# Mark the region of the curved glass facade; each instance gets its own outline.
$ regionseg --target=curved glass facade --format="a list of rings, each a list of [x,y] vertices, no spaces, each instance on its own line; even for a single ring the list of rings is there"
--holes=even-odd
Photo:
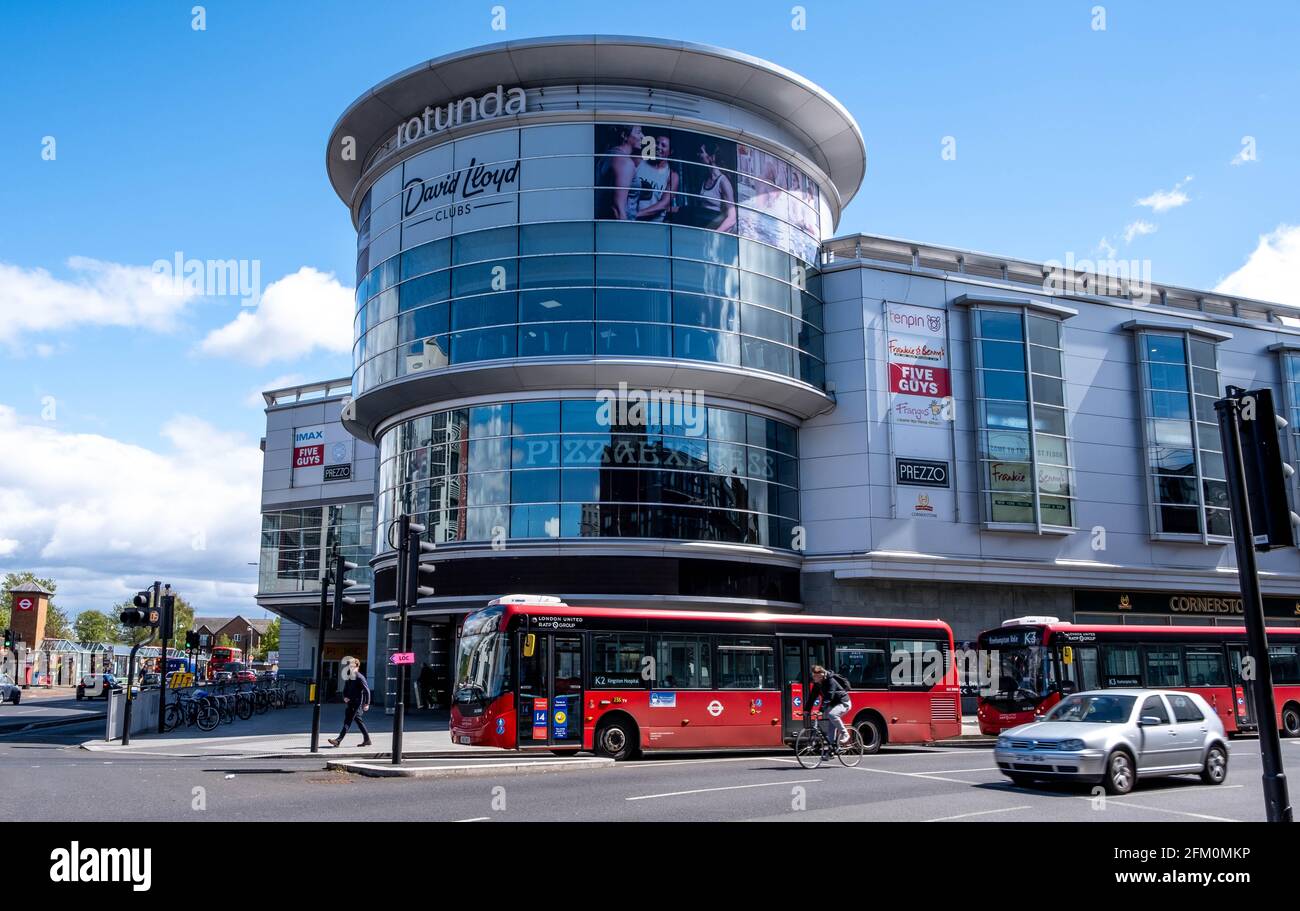
[[[640,357],[706,361],[789,376],[823,388],[825,375],[819,276],[789,254],[761,242],[705,229],[650,223],[603,221],[511,225],[435,240],[389,258],[359,281],[354,337],[354,395],[401,376],[472,362],[531,357]]]
[[[381,435],[377,523],[379,547],[389,547],[385,531],[393,518],[406,513],[428,527],[428,537],[435,543],[500,541],[505,539],[640,538],[747,543],[789,549],[799,513],[796,427],[761,416],[713,407],[647,408],[643,421],[633,419],[595,398],[493,404],[438,412],[396,424]]]

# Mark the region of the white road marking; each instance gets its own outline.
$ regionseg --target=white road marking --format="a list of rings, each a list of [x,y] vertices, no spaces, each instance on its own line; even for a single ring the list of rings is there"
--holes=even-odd
[[[630,797],[625,798],[626,801],[636,801],[650,799],[726,791],[798,784],[819,782],[823,779],[803,779],[797,780],[772,782],[746,785],[696,789]]]
[[[978,768],[969,768],[946,770],[938,770],[931,772],[919,772],[914,774],[925,776],[970,772],[1001,771],[996,767],[980,767]]]
[[[1140,809],[1220,822],[1239,822],[1240,820],[1206,814],[1155,807],[1132,803],[1114,798],[1107,798],[1107,803],[1124,807]],[[1094,800],[1089,796],[1079,796],[1078,799],[1087,800]]]
[[[1030,809],[1032,808],[1028,805],[1019,806],[979,811],[925,820],[927,822],[931,822],[948,821],[984,815]]]
[[[976,785],[980,783],[957,779],[940,777],[937,773],[904,772],[873,768],[860,765],[856,767],[845,767],[846,771],[855,771],[874,772],[880,774],[894,775],[906,777],[911,777],[934,781],[944,781],[969,785]],[[775,761],[792,762],[797,762],[797,759],[779,759]]]
[[[486,821],[490,819],[490,817],[483,816],[485,817],[479,817],[456,820],[456,822],[471,822]]]

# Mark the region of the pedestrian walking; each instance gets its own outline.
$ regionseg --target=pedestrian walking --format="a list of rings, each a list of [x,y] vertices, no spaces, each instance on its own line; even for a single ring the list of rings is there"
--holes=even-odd
[[[342,728],[338,737],[326,741],[333,747],[340,747],[354,720],[364,739],[360,745],[364,747],[372,744],[363,717],[370,705],[371,691],[365,676],[360,672],[360,659],[348,656],[341,661],[340,674],[343,679],[343,697],[345,704],[345,713]]]

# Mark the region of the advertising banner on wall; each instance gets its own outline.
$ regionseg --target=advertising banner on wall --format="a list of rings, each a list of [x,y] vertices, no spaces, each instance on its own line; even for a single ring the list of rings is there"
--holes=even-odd
[[[889,395],[891,458],[893,465],[895,518],[956,519],[956,486],[953,480],[952,390],[949,364],[947,311],[886,301],[884,314],[886,327],[886,366]]]
[[[351,480],[353,472],[353,440],[339,424],[321,424],[294,429],[293,464],[293,486],[302,486],[326,482]]]

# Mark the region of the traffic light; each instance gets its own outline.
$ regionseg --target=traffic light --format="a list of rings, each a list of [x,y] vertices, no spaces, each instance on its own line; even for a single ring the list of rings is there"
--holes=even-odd
[[[15,636],[12,630],[7,628],[3,630],[3,639],[4,649],[9,650],[14,650]]]
[[[130,628],[148,627],[157,624],[157,612],[152,609],[152,597],[148,589],[137,593],[132,600],[132,607],[122,611],[119,617],[120,623],[124,626]]]
[[[185,646],[187,650],[199,649],[199,634],[195,631],[186,631],[185,640]]]
[[[165,640],[173,639],[174,624],[175,596],[169,592],[160,597],[160,637]]]
[[[356,599],[347,595],[348,590],[357,587],[356,583],[346,577],[346,573],[358,568],[358,564],[348,561],[340,555],[336,555],[334,571],[334,596],[330,619],[330,629],[341,629],[343,625],[343,604],[357,604]]]
[[[1266,551],[1276,547],[1293,547],[1295,542],[1293,527],[1300,519],[1291,512],[1288,494],[1288,479],[1295,474],[1294,468],[1285,462],[1279,431],[1288,426],[1287,421],[1275,413],[1271,389],[1246,390],[1229,386],[1226,395],[1240,400],[1239,421],[1243,467],[1246,478],[1249,508],[1256,550]]]

